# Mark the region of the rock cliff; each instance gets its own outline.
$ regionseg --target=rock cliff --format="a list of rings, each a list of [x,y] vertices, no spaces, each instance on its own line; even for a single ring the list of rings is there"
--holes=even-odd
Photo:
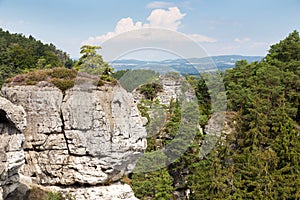
[[[118,85],[111,85],[107,84],[100,87],[86,87],[82,85],[77,85],[63,93],[58,88],[45,84],[41,84],[33,86],[7,86],[2,89],[3,96],[15,104],[24,107],[27,114],[27,126],[24,131],[25,139],[24,147],[25,153],[25,165],[21,168],[21,173],[30,179],[34,183],[46,186],[73,187],[96,187],[117,181],[122,177],[132,171],[135,165],[135,161],[146,148],[146,131],[143,125],[140,115],[131,95]],[[94,199],[106,199],[98,196],[96,191]],[[82,192],[74,192],[79,198]],[[122,187],[128,187],[124,184]]]
[[[11,102],[1,97],[0,98],[0,199],[4,199],[11,193],[19,186],[19,176],[18,171],[20,167],[24,164],[24,154],[23,150],[22,145],[24,141],[24,137],[23,132],[26,126],[26,117],[24,109],[20,106],[13,105]]]
[[[159,76],[155,81],[155,83],[157,83],[161,85],[163,90],[158,92],[156,98],[153,100],[159,100],[160,104],[167,105],[167,107],[170,103],[172,99],[183,99],[186,101],[191,101],[195,100],[195,93],[193,89],[189,83],[188,83],[184,77],[177,73],[173,72],[172,72],[167,73],[167,74]],[[145,98],[139,91],[137,87],[132,93],[136,101],[140,101],[141,99],[145,99]]]

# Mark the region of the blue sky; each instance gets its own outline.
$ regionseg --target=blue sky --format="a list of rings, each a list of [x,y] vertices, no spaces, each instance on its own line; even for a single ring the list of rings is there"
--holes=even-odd
[[[75,58],[79,57],[80,46],[86,43],[88,44],[101,45],[103,41],[124,32],[144,27],[165,28],[185,34],[203,47],[209,55],[239,54],[244,55],[265,55],[270,45],[277,42],[285,37],[294,30],[300,30],[300,0],[181,0],[167,1],[129,0],[125,1],[119,0],[53,0],[49,1],[41,0],[0,0],[0,27],[11,32],[23,33],[27,36],[31,35],[45,42],[52,43]]]

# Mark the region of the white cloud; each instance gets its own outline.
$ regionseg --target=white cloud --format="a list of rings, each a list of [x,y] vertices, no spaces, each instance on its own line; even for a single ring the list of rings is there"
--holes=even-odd
[[[150,8],[154,9],[159,8],[166,8],[173,7],[174,5],[173,3],[169,2],[157,1],[153,1],[155,2],[151,2],[145,6],[147,7],[145,8]]]
[[[82,44],[98,45],[109,39],[110,39],[122,33],[143,28],[161,28],[176,31],[178,30],[182,23],[182,20],[186,14],[181,12],[178,7],[171,7],[167,9],[157,9],[153,10],[147,19],[148,23],[143,23],[139,21],[135,22],[132,18],[128,17],[122,19],[117,23],[113,32],[109,32],[103,35],[88,38],[88,40],[84,41]],[[212,38],[198,34],[190,34],[189,37],[198,42],[216,42],[215,38]],[[159,39],[159,34],[156,38]]]
[[[168,8],[168,10],[160,9],[153,10],[150,15],[147,19],[149,22],[149,27],[154,28],[164,28],[172,30],[177,30],[181,24],[181,21],[186,14],[182,13],[181,12],[178,7],[170,7],[172,8]]]
[[[99,36],[95,37],[91,37],[86,41],[83,43],[87,44],[91,44],[100,43],[116,36],[117,35],[125,32],[134,30],[139,29],[143,27],[142,22],[138,22],[134,23],[133,19],[129,17],[119,20],[116,26],[114,32],[109,32],[106,34]]]
[[[245,43],[251,41],[251,39],[249,38],[245,38],[239,39],[241,38],[235,38],[234,41],[240,43]]]

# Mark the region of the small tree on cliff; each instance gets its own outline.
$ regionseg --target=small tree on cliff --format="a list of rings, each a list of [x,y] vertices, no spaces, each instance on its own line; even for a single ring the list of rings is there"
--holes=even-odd
[[[98,50],[102,48],[99,46],[95,46],[85,45],[81,47],[80,55],[81,53],[82,55],[78,61],[75,65],[75,69],[79,71],[88,73],[92,75],[99,75],[101,79],[105,80],[109,80],[108,81],[112,79],[111,74],[113,72],[113,68],[110,67],[108,63],[104,61],[101,55],[96,52]]]

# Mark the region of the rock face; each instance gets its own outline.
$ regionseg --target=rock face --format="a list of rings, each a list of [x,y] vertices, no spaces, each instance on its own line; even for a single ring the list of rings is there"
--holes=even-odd
[[[73,199],[80,200],[138,200],[134,195],[134,194],[130,186],[125,184],[117,183],[109,186],[98,186],[81,189],[75,188],[70,188],[64,189],[57,187],[51,187],[47,189],[51,190],[58,191],[65,195],[66,196],[71,193]]]
[[[160,84],[163,88],[162,91],[157,93],[157,98],[156,96],[155,100],[158,99],[160,103],[161,104],[169,106],[171,99],[181,99],[181,98],[187,101],[192,101],[196,98],[195,93],[193,89],[185,79],[184,77],[179,74],[171,72],[170,72],[165,75],[161,75],[155,82]],[[141,101],[139,100],[144,99],[144,96],[137,90],[132,91],[134,98],[137,101]]]
[[[25,152],[26,162],[21,171],[22,174],[31,178],[34,183],[46,185],[54,185],[75,186],[86,185],[95,186],[118,180],[133,169],[136,160],[139,156],[146,148],[146,132],[137,108],[130,94],[117,85],[105,85],[101,87],[80,87],[80,85],[66,91],[65,96],[59,89],[49,86],[20,86],[4,87],[2,90],[3,95],[15,104],[23,106],[27,113],[27,127],[24,132],[25,138],[24,148]]]
[[[222,139],[225,139],[226,135],[230,135],[231,133],[235,131],[236,123],[237,123],[236,120],[237,114],[238,113],[226,111],[228,112],[223,111],[221,112],[213,113],[209,120],[208,121],[207,125],[205,126],[205,130],[206,134],[211,135],[213,135]]]
[[[161,75],[159,78],[159,82],[163,87],[163,91],[158,93],[157,95],[157,99],[159,99],[161,103],[162,104],[169,105],[172,98],[173,99],[179,98],[177,99],[183,98],[187,101],[192,100],[195,98],[195,94],[193,89],[187,82],[184,78],[178,74],[174,73],[170,73],[162,77]]]
[[[11,193],[19,186],[19,176],[18,171],[20,167],[24,164],[24,152],[22,146],[24,141],[24,137],[23,132],[26,126],[26,117],[24,109],[20,106],[15,106],[9,101],[1,97],[0,98],[0,200],[4,199]]]

